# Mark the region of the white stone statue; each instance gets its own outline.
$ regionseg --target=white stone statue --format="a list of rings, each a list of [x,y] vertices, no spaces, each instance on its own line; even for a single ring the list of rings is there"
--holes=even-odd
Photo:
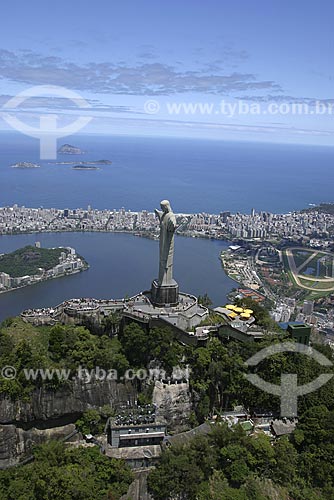
[[[168,200],[163,200],[160,204],[162,211],[156,209],[155,213],[159,219],[160,223],[160,253],[159,270],[158,285],[171,285],[175,283],[173,279],[173,266],[174,244],[174,234],[176,227],[176,218],[172,210]]]

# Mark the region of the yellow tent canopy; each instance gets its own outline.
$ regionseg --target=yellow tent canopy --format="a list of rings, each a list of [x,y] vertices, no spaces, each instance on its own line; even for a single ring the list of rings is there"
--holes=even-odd
[[[232,319],[238,316],[235,312],[232,311],[228,316],[232,318]]]
[[[249,314],[245,312],[243,313],[241,313],[240,316],[242,319],[248,319],[250,318],[250,314]]]
[[[236,306],[235,306],[232,304],[228,304],[224,307],[229,310],[234,310]]]
[[[242,313],[244,311],[243,308],[239,307],[237,307],[233,310],[238,313]]]
[[[247,314],[252,315],[253,314],[253,310],[249,309],[245,309],[244,312]]]

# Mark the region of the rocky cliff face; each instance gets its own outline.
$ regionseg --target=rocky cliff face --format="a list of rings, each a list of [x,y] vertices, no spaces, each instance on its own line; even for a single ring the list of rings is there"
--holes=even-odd
[[[169,426],[172,431],[180,432],[188,428],[188,420],[191,414],[192,408],[188,383],[177,383],[165,384],[159,381],[156,381],[153,393],[153,401],[157,406],[157,414],[160,420],[161,420]]]
[[[34,427],[28,430],[24,430],[11,424],[12,425],[0,425],[0,469],[16,465],[21,461],[22,457],[27,457],[31,455],[34,446],[52,439],[64,439],[74,433],[75,429],[75,425],[73,424],[43,430],[35,428]],[[71,438],[72,441],[80,438],[78,433]]]
[[[148,493],[147,488],[147,478],[149,474],[149,470],[143,470],[139,471],[134,472],[135,477],[134,481],[130,485],[127,494],[123,495],[120,500],[153,500],[153,497]]]
[[[132,404],[136,398],[136,391],[131,383],[122,384],[118,383],[113,380],[95,381],[87,383],[78,380],[56,391],[50,391],[44,388],[36,389],[33,393],[31,398],[28,402],[19,400],[17,401],[12,401],[8,398],[0,396],[0,424],[19,423],[25,427],[29,427],[29,423],[44,421],[61,418],[67,415],[77,415],[89,408],[97,408],[105,405],[109,405],[116,408],[122,405],[126,405],[129,400]]]
[[[136,392],[134,387],[130,382],[123,384],[117,383],[113,380],[95,381],[88,383],[79,380],[57,391],[50,391],[44,388],[36,389],[33,393],[29,401],[14,401],[2,395],[0,397],[0,469],[18,463],[29,451],[35,445],[53,437],[57,439],[59,436],[63,437],[69,434],[69,424],[73,424],[84,411],[91,408],[99,408],[105,405],[118,408],[122,405],[127,405],[128,401],[133,404],[136,399]]]
[[[42,387],[34,391],[29,401],[14,401],[0,394],[0,468],[4,468],[18,463],[30,453],[33,446],[50,439],[59,439],[68,436],[75,428],[74,423],[85,410],[92,408],[100,408],[105,405],[118,408],[129,403],[133,404],[137,398],[136,390],[131,382],[123,383],[118,383],[113,380],[84,382],[77,380],[57,391],[51,391]],[[188,383],[171,384],[169,385],[156,381],[153,395],[153,402],[157,404],[157,413],[160,419],[166,422],[172,431],[181,431],[185,429],[191,412],[191,404]]]

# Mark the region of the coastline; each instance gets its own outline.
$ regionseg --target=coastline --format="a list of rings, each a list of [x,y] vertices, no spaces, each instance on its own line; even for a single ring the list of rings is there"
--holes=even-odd
[[[51,280],[65,277],[81,273],[82,272],[89,270],[90,266],[88,264],[85,268],[72,271],[72,272],[60,274],[60,275],[50,277],[37,281],[27,284],[22,285],[14,288],[10,288],[5,290],[0,290],[0,294],[3,294],[13,292],[20,289],[30,287],[44,282],[51,281]]]
[[[137,230],[138,231],[122,230],[114,230],[96,229],[90,228],[86,230],[78,229],[67,229],[66,228],[62,229],[52,230],[48,229],[44,231],[40,230],[38,231],[34,230],[30,231],[23,231],[3,233],[0,232],[0,238],[3,236],[16,236],[28,234],[44,234],[67,233],[109,233],[113,233],[128,234],[139,237],[144,237],[150,239],[156,240],[157,236],[150,234],[141,233]],[[184,236],[191,237],[190,235],[188,236],[181,233],[179,236]]]
[[[90,228],[86,230],[78,229],[69,229],[65,228],[63,229],[59,229],[53,230],[49,229],[36,231],[37,230],[27,231],[22,231],[2,233],[0,231],[0,238],[3,236],[16,236],[28,234],[45,234],[68,233],[104,233],[117,234],[115,233],[133,235],[133,236],[145,238],[153,240],[158,240],[158,235],[151,233],[141,232],[137,230],[114,230],[98,229]],[[240,241],[240,238],[234,239],[227,235],[221,236],[223,237],[218,237],[211,235],[197,233],[181,232],[179,233],[175,232],[177,236],[188,238],[209,239],[217,241],[230,241],[228,242]]]

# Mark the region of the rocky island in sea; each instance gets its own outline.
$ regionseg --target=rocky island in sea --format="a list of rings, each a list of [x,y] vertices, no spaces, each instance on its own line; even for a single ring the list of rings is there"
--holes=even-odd
[[[58,149],[58,153],[60,154],[79,155],[84,154],[84,151],[77,147],[69,144],[64,144]]]
[[[24,162],[19,162],[11,165],[11,168],[18,168],[22,169],[35,168],[40,168],[40,165],[35,163],[29,162],[28,162],[22,161]]]

